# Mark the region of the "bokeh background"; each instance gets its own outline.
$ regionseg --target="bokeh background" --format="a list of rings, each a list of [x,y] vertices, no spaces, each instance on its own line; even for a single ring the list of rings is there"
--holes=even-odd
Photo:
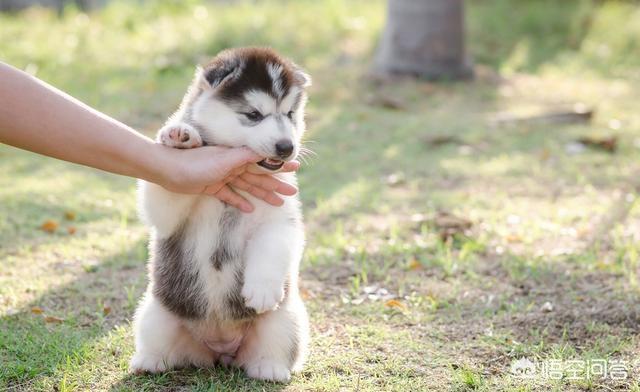
[[[456,75],[402,74],[375,66],[390,6],[403,7],[400,0],[195,1],[43,1],[21,9],[19,0],[0,0],[0,59],[42,79],[150,136],[177,106],[198,64],[226,47],[267,44],[293,59],[312,74],[306,146],[316,153],[306,158],[299,175],[308,239],[302,270],[302,292],[312,317],[312,348],[307,366],[288,386],[247,380],[240,371],[188,369],[155,376],[131,376],[126,367],[133,348],[130,321],[146,282],[147,232],[135,215],[135,181],[0,146],[0,390],[60,391],[219,390],[364,391],[477,390],[638,390],[639,321],[638,270],[640,207],[636,202],[640,181],[640,5],[637,1],[553,0],[467,0],[459,27],[443,20],[427,25],[464,30],[464,63],[475,77],[456,81]],[[625,377],[561,370],[561,377],[551,377],[539,368],[535,377],[524,379],[513,373],[512,364],[521,357],[537,363],[602,360],[626,367]],[[446,53],[449,46],[433,46],[428,56]],[[427,31],[415,24],[417,38]]]

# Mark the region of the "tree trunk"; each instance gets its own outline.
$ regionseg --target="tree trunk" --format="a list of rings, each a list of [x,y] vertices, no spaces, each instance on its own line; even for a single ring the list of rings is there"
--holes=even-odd
[[[389,0],[386,26],[378,50],[374,66],[374,72],[385,74],[410,74],[432,79],[462,79],[472,77],[472,69],[470,61],[466,55],[464,41],[464,29],[463,0]]]

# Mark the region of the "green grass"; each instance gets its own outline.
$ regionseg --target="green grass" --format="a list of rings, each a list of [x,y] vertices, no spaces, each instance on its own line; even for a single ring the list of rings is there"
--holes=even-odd
[[[437,84],[416,80],[374,81],[366,76],[384,20],[385,3],[381,0],[275,2],[115,2],[89,16],[68,8],[61,17],[42,9],[0,16],[0,59],[24,69],[150,135],[176,107],[192,75],[194,64],[226,46],[271,45],[305,67],[315,79],[308,111],[308,146],[318,154],[301,168],[299,177],[309,241],[302,267],[302,288],[312,319],[312,353],[304,370],[287,385],[251,381],[239,371],[189,369],[153,376],[129,376],[126,365],[133,350],[130,321],[145,284],[146,232],[135,215],[135,181],[48,159],[7,147],[0,147],[0,389],[46,391],[267,390],[316,391],[497,390],[637,390],[638,368],[632,366],[639,353],[638,256],[640,249],[640,207],[636,202],[640,164],[640,7],[633,2],[488,0],[467,1],[468,45],[479,67],[475,82]],[[511,362],[522,357],[539,362],[555,359],[621,359],[629,362],[631,377],[624,381],[592,378],[579,380],[519,379],[509,373]],[[491,119],[499,112],[525,114],[580,102],[597,109],[591,124],[491,126]],[[572,156],[565,146],[580,137],[618,135],[620,148],[613,154],[591,149]],[[469,219],[473,226],[444,243],[434,219],[441,210]],[[437,135],[456,135],[458,142],[434,147],[427,141]],[[396,111],[374,104],[379,97],[394,97],[402,106]],[[60,224],[53,235],[39,229],[47,219]],[[402,306],[385,306],[386,294],[396,297]],[[44,315],[60,318],[61,323],[45,323]]]

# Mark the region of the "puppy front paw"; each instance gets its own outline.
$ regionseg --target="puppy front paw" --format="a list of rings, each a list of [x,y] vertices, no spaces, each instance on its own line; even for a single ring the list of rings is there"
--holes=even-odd
[[[254,309],[259,314],[267,311],[276,309],[284,297],[284,285],[277,282],[264,280],[260,281],[246,281],[242,289],[241,293],[245,301],[246,306]]]
[[[285,365],[276,361],[265,359],[251,363],[245,366],[245,371],[248,377],[256,379],[280,382],[286,382],[290,380],[291,376],[290,369]]]
[[[181,123],[168,124],[160,129],[157,136],[157,142],[170,147],[183,149],[187,149],[199,147],[203,145],[203,142],[201,137],[197,130],[188,124],[180,122]]]

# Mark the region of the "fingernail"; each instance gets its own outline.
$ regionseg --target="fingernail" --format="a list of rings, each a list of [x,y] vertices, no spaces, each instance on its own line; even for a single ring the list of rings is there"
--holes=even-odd
[[[293,196],[294,195],[297,193],[298,193],[298,188],[295,187],[290,185],[286,190],[287,193],[285,194]]]

